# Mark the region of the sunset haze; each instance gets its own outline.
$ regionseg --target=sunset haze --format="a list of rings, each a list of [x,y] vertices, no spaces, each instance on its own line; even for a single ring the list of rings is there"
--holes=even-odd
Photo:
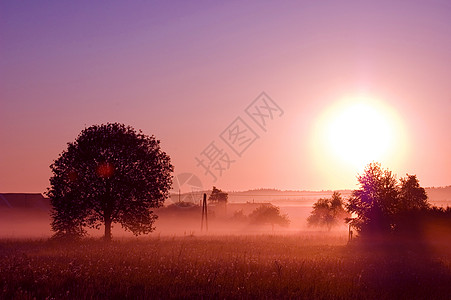
[[[316,190],[355,189],[357,176],[367,162],[378,161],[398,175],[416,174],[423,187],[451,185],[451,4],[446,1],[304,1],[272,2],[268,1],[188,2],[141,1],[135,2],[112,2],[2,1],[0,7],[0,192],[29,192],[44,193],[49,185],[50,165],[84,128],[97,124],[116,122],[127,124],[159,139],[175,168],[174,174],[193,173],[200,179],[202,187],[210,190],[213,184],[228,192],[262,187],[289,190]],[[199,163],[202,153],[213,142],[234,162],[214,180]],[[226,140],[230,124],[244,124],[256,135],[247,148],[231,149]],[[262,94],[274,110],[262,128],[249,112]],[[354,141],[374,142],[378,150],[371,155],[358,156],[364,149],[347,156],[354,148],[345,148]],[[369,128],[370,136],[357,129],[353,135],[340,134],[354,128]],[[347,124],[349,111],[362,116]],[[377,127],[365,127],[365,121],[380,123]],[[356,98],[357,106],[347,105]]]

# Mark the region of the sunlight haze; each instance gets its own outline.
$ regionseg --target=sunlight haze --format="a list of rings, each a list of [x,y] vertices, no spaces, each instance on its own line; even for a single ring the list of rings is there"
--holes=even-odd
[[[174,177],[182,173],[194,173],[206,189],[214,184],[226,190],[245,190],[264,187],[292,190],[354,189],[356,175],[367,161],[379,161],[398,175],[417,174],[422,186],[445,186],[451,184],[451,138],[450,134],[451,94],[449,80],[451,76],[451,6],[446,1],[379,1],[374,3],[357,1],[311,2],[288,1],[281,4],[265,1],[189,4],[182,1],[173,6],[165,2],[112,2],[105,5],[98,2],[81,5],[76,2],[30,2],[3,1],[0,5],[0,192],[45,192],[49,185],[50,165],[81,130],[94,124],[121,121],[161,140],[162,149],[169,154],[175,167]],[[211,142],[230,157],[231,165],[214,179],[197,161]],[[272,114],[263,127],[245,111],[263,91],[273,102]],[[251,144],[233,150],[226,142],[227,128],[248,125]]]

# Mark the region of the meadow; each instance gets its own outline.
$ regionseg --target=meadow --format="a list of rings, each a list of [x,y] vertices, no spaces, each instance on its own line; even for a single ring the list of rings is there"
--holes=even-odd
[[[428,244],[424,243],[370,243],[356,242],[348,244],[345,235],[305,234],[287,235],[195,236],[132,238],[117,240],[107,244],[93,238],[77,242],[64,243],[47,240],[0,240],[0,299],[76,299],[235,298],[364,299],[449,299],[451,294],[451,249],[447,243]]]

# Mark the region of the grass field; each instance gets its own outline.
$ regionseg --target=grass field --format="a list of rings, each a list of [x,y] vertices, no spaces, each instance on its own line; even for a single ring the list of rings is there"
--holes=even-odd
[[[401,247],[397,244],[347,244],[345,237],[330,236],[326,237],[303,235],[255,235],[251,236],[214,236],[158,237],[121,240],[106,244],[96,240],[88,240],[76,243],[64,244],[48,241],[0,240],[0,299],[43,299],[48,298],[67,299],[180,298],[293,298],[318,299],[398,299],[451,299],[451,260],[450,249],[441,244],[437,248],[415,244]]]

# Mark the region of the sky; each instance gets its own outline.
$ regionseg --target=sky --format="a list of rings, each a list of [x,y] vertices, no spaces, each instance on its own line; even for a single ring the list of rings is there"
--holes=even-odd
[[[1,1],[0,9],[0,192],[45,192],[49,184],[50,164],[83,129],[91,125],[112,122],[124,123],[160,139],[162,148],[170,157],[175,168],[174,179],[182,185],[182,192],[194,187],[210,188],[214,185],[227,191],[260,188],[274,188],[286,190],[356,189],[356,176],[367,162],[378,161],[398,175],[417,174],[422,186],[445,186],[451,184],[451,4],[446,1],[231,1],[224,2],[206,1],[97,1]]]

